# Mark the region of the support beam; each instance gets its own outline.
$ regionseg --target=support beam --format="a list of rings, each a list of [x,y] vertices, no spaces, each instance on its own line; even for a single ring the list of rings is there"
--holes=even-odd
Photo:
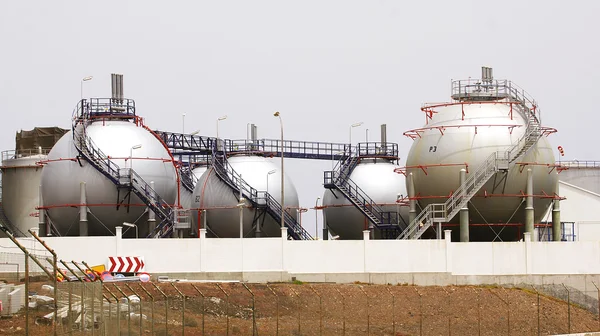
[[[416,209],[415,190],[413,174],[411,171],[408,176],[408,184],[407,189],[409,200],[409,221],[407,221],[411,224],[413,223],[417,215]]]
[[[41,237],[46,237],[47,235],[46,225],[45,218],[46,220],[45,213],[45,209],[43,209],[44,205],[42,193],[42,187],[40,184],[39,189],[39,223],[38,221],[39,235]]]
[[[553,200],[552,219],[552,235],[553,241],[561,241],[561,231],[560,208],[560,200],[556,198]],[[558,197],[559,193],[559,184],[557,181],[555,193],[555,197]]]
[[[460,242],[469,242],[470,237],[469,236],[469,220],[468,201],[464,207],[460,209],[460,215],[459,213],[460,223]],[[466,169],[460,169],[460,185],[464,185],[466,180]]]
[[[79,236],[88,236],[88,224],[87,213],[86,186],[86,182],[80,181],[80,198],[79,221]]]
[[[534,218],[533,195],[533,172],[531,168],[527,168],[527,186],[526,190],[527,192],[525,214],[525,233],[530,233],[533,240],[535,240],[534,229]]]
[[[147,223],[148,227],[148,232],[154,232],[154,231],[156,227],[156,214],[149,207],[147,208],[148,212],[148,219]],[[150,181],[150,186],[153,193],[155,185],[154,181]],[[154,198],[154,195],[151,195],[152,198]]]

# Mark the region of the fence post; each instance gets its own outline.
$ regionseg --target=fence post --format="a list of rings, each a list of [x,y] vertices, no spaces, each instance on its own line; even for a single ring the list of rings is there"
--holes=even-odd
[[[276,299],[276,336],[280,335],[279,334],[278,332],[279,330],[279,297],[273,289],[267,284],[267,288],[275,295]],[[600,294],[600,291],[599,292]]]
[[[319,328],[319,335],[322,335],[322,321],[323,317],[322,304],[322,296],[314,289],[312,285],[309,285],[309,288],[318,296],[319,300],[319,317],[320,321]]]
[[[71,261],[72,264],[84,275],[85,279],[85,281],[83,277],[82,279],[81,296],[81,303],[80,316],[81,314],[80,323],[80,330],[83,331],[85,330],[84,322],[85,300],[85,291],[86,281],[90,280],[88,275],[79,267],[75,261]]]
[[[343,335],[345,335],[345,330],[346,332],[345,325],[345,298],[341,291],[336,287],[335,286],[335,290],[339,293],[342,298],[342,317],[343,321],[342,325],[343,329]]]
[[[536,293],[537,295],[537,323],[538,335],[541,335],[540,324],[540,294],[533,284],[532,287]]]
[[[103,289],[106,289],[109,294],[115,299],[117,311],[116,318],[117,316],[117,323],[118,335],[120,335],[120,330],[121,326],[120,321],[120,303],[118,298],[107,286]]]
[[[140,283],[139,286],[151,300],[151,335],[154,335],[154,298],[148,290]]]
[[[363,286],[359,286],[359,289],[365,294],[367,307],[367,335],[370,335],[370,310],[369,299],[368,295],[364,289]]]
[[[134,295],[138,297],[139,301],[139,332],[141,336],[143,333],[143,320],[142,316],[143,314],[143,310],[142,297],[134,290],[133,289],[129,284],[125,283],[125,285]]]
[[[251,294],[252,298],[252,336],[255,336],[256,334],[256,327],[255,308],[255,298],[254,294],[246,284],[242,282],[242,284],[247,291]]]
[[[504,287],[501,287],[503,291],[504,291],[506,295],[507,313],[507,335],[510,336],[510,298],[508,292]]]
[[[113,284],[116,289],[120,292],[127,301],[128,305],[128,316],[127,321],[128,331],[128,335],[131,335],[131,301],[129,297],[115,284]]]
[[[54,329],[53,327],[54,335],[57,336],[58,334],[57,326],[58,322],[58,301],[57,278],[57,256],[56,252],[52,249],[42,240],[40,238],[35,232],[30,229],[29,232],[47,251],[51,253],[53,257],[52,261],[53,269],[53,277],[52,275],[54,290],[53,288],[54,296]],[[28,296],[28,292],[26,295]],[[28,299],[27,304],[28,306]]]
[[[422,298],[422,294],[418,291],[417,287],[414,287],[419,297],[419,302],[420,312],[419,317],[420,315],[419,322],[419,335],[422,336],[423,334],[423,315]]]
[[[182,335],[185,336],[185,295],[177,288],[173,282],[170,282],[171,286],[178,292],[182,299]]]
[[[203,293],[193,284],[190,285],[201,295],[202,300],[201,304],[202,310],[202,335],[205,335],[205,327],[204,329],[205,321],[205,305],[204,307],[205,301],[205,297]]]
[[[475,288],[473,288],[476,294],[477,311],[478,327],[478,335],[480,336],[481,334],[481,314],[480,295],[480,291],[479,291]]]
[[[392,335],[396,335],[395,322],[395,296],[391,290],[390,291],[389,286],[386,286],[385,288],[391,296],[392,298],[392,315],[393,331]]]
[[[301,335],[301,312],[300,297],[299,293],[295,291],[291,286],[290,289],[297,297],[298,301],[297,307],[298,309],[298,334]]]
[[[226,297],[226,330],[227,336],[229,336],[229,294],[217,283],[214,284],[223,292]]]
[[[168,335],[168,296],[154,283],[150,282],[153,287],[165,298],[165,334]]]
[[[570,335],[571,331],[571,311],[570,296],[570,292],[568,288],[563,284],[565,283],[561,283],[567,292],[567,296],[568,312],[568,332]]]
[[[69,308],[68,317],[68,323],[69,333],[72,334],[72,330],[73,328],[72,324],[73,320],[72,305],[72,301],[73,289],[71,285],[69,288],[69,300],[68,304]],[[73,269],[72,269],[68,266],[66,262],[61,259],[59,262],[71,273],[77,278],[79,282],[81,282],[83,287],[83,279],[76,274]]]
[[[598,308],[598,329],[600,332],[600,288],[596,285],[594,281],[592,281],[592,283],[597,290],[597,294]]]

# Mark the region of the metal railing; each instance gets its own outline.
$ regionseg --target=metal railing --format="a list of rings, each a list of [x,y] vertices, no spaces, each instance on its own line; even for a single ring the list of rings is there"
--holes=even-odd
[[[215,146],[213,153],[212,163],[216,173],[219,178],[238,194],[241,188],[242,195],[252,203],[256,207],[265,207],[267,212],[277,221],[281,221],[281,211],[282,207],[280,203],[275,200],[270,194],[265,191],[259,191],[247,183],[233,168],[228,162],[225,153],[218,151]],[[297,240],[312,240],[310,234],[288,213],[284,210],[284,224],[288,229],[288,235]]]
[[[476,169],[468,177],[444,204],[431,204],[425,207],[421,213],[410,223],[406,230],[399,235],[397,239],[418,239],[435,222],[448,222],[459,212],[498,170],[508,170],[509,166],[518,158],[526,154],[537,142],[543,133],[539,121],[537,103],[521,89],[509,81],[494,80],[487,83],[476,82],[469,80],[467,85],[455,80],[452,84],[452,98],[457,99],[478,99],[478,94],[485,93],[488,97],[505,98],[519,103],[514,105],[519,113],[524,119],[526,123],[526,130],[522,137],[506,152],[501,151],[493,153]]]
[[[123,187],[130,188],[161,220],[160,224],[148,235],[148,238],[155,237],[165,237],[169,235],[173,228],[174,222],[174,209],[165,201],[131,168],[121,168],[98,148],[90,137],[87,136],[86,129],[90,115],[89,110],[94,110],[94,105],[86,104],[86,100],[82,100],[78,105],[73,122],[72,132],[75,147],[82,157],[118,187]],[[129,104],[129,100],[125,100],[128,104],[125,108],[124,113],[134,113],[134,110],[129,110],[133,103]],[[112,113],[112,108],[106,113]]]
[[[8,150],[2,151],[2,161],[29,157],[39,155],[46,155],[50,152],[51,148],[39,148],[37,149],[30,149],[12,150]]]

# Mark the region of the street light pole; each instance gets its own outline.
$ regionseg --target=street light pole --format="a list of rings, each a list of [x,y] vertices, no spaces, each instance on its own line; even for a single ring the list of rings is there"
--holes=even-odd
[[[182,134],[185,134],[185,119],[186,115],[185,111],[182,115]]]
[[[281,228],[285,227],[284,220],[285,202],[284,197],[285,193],[284,192],[284,157],[283,153],[284,149],[284,139],[283,124],[280,112],[276,111],[274,114],[274,116],[279,118],[280,123],[281,141]]]
[[[133,150],[141,148],[143,146],[140,144],[136,145],[135,145],[130,148],[130,154],[129,158],[130,164],[130,169],[133,170],[132,168],[133,158]]]
[[[83,83],[86,81],[92,80],[93,78],[93,76],[87,76],[83,78],[82,79],[80,83],[80,99],[83,99]]]
[[[364,124],[362,123],[364,122],[356,122],[358,123],[351,124],[349,130],[349,137],[350,151],[351,153],[352,143],[352,130],[354,127],[358,127]]]
[[[125,222],[123,222],[123,225],[129,227],[134,227],[135,229],[136,235],[136,239],[140,238],[139,237],[138,232],[138,226],[136,224]]]
[[[316,200],[315,205],[315,228],[316,240],[318,240],[318,209],[317,211],[318,202],[320,199],[320,197],[319,196]]]
[[[270,175],[276,172],[276,169],[274,169],[270,171],[267,173],[266,188],[267,195],[269,192],[269,175]]]
[[[225,115],[223,116],[218,118],[216,124],[216,139],[217,145],[216,143],[217,152],[219,149],[219,121],[221,121],[227,119],[227,115]]]

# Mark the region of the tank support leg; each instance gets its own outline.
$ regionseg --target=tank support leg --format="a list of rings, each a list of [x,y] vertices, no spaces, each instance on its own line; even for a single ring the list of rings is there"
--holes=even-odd
[[[86,183],[82,181],[80,184],[80,196],[79,231],[79,236],[88,236],[88,225],[87,212],[86,187]]]
[[[154,212],[149,208],[148,209],[148,232],[154,232],[154,230],[156,227],[156,216]],[[154,181],[151,181],[150,184],[151,189],[154,190]],[[154,195],[151,196],[154,197]]]
[[[462,209],[461,207],[459,216],[460,220],[460,242],[469,242],[469,219],[468,202]],[[466,178],[466,169],[460,169],[460,185],[464,185]]]
[[[561,232],[560,209],[560,203],[559,199],[555,198],[553,201],[552,220],[552,232],[553,240],[556,241],[560,241],[561,239]],[[558,197],[559,193],[559,185],[557,182],[556,186],[555,197]]]
[[[409,224],[412,224],[417,216],[416,209],[415,190],[413,177],[413,173],[409,173],[408,178],[408,188],[407,188],[409,200]]]
[[[533,241],[537,240],[534,234],[534,218],[533,195],[533,172],[531,168],[527,168],[527,193],[525,213],[525,232],[531,234],[532,240]]]
[[[39,189],[39,223],[38,221],[39,235],[40,237],[44,237],[47,236],[46,228],[45,215],[45,209],[43,209],[44,203],[43,205],[42,188],[40,184]]]

